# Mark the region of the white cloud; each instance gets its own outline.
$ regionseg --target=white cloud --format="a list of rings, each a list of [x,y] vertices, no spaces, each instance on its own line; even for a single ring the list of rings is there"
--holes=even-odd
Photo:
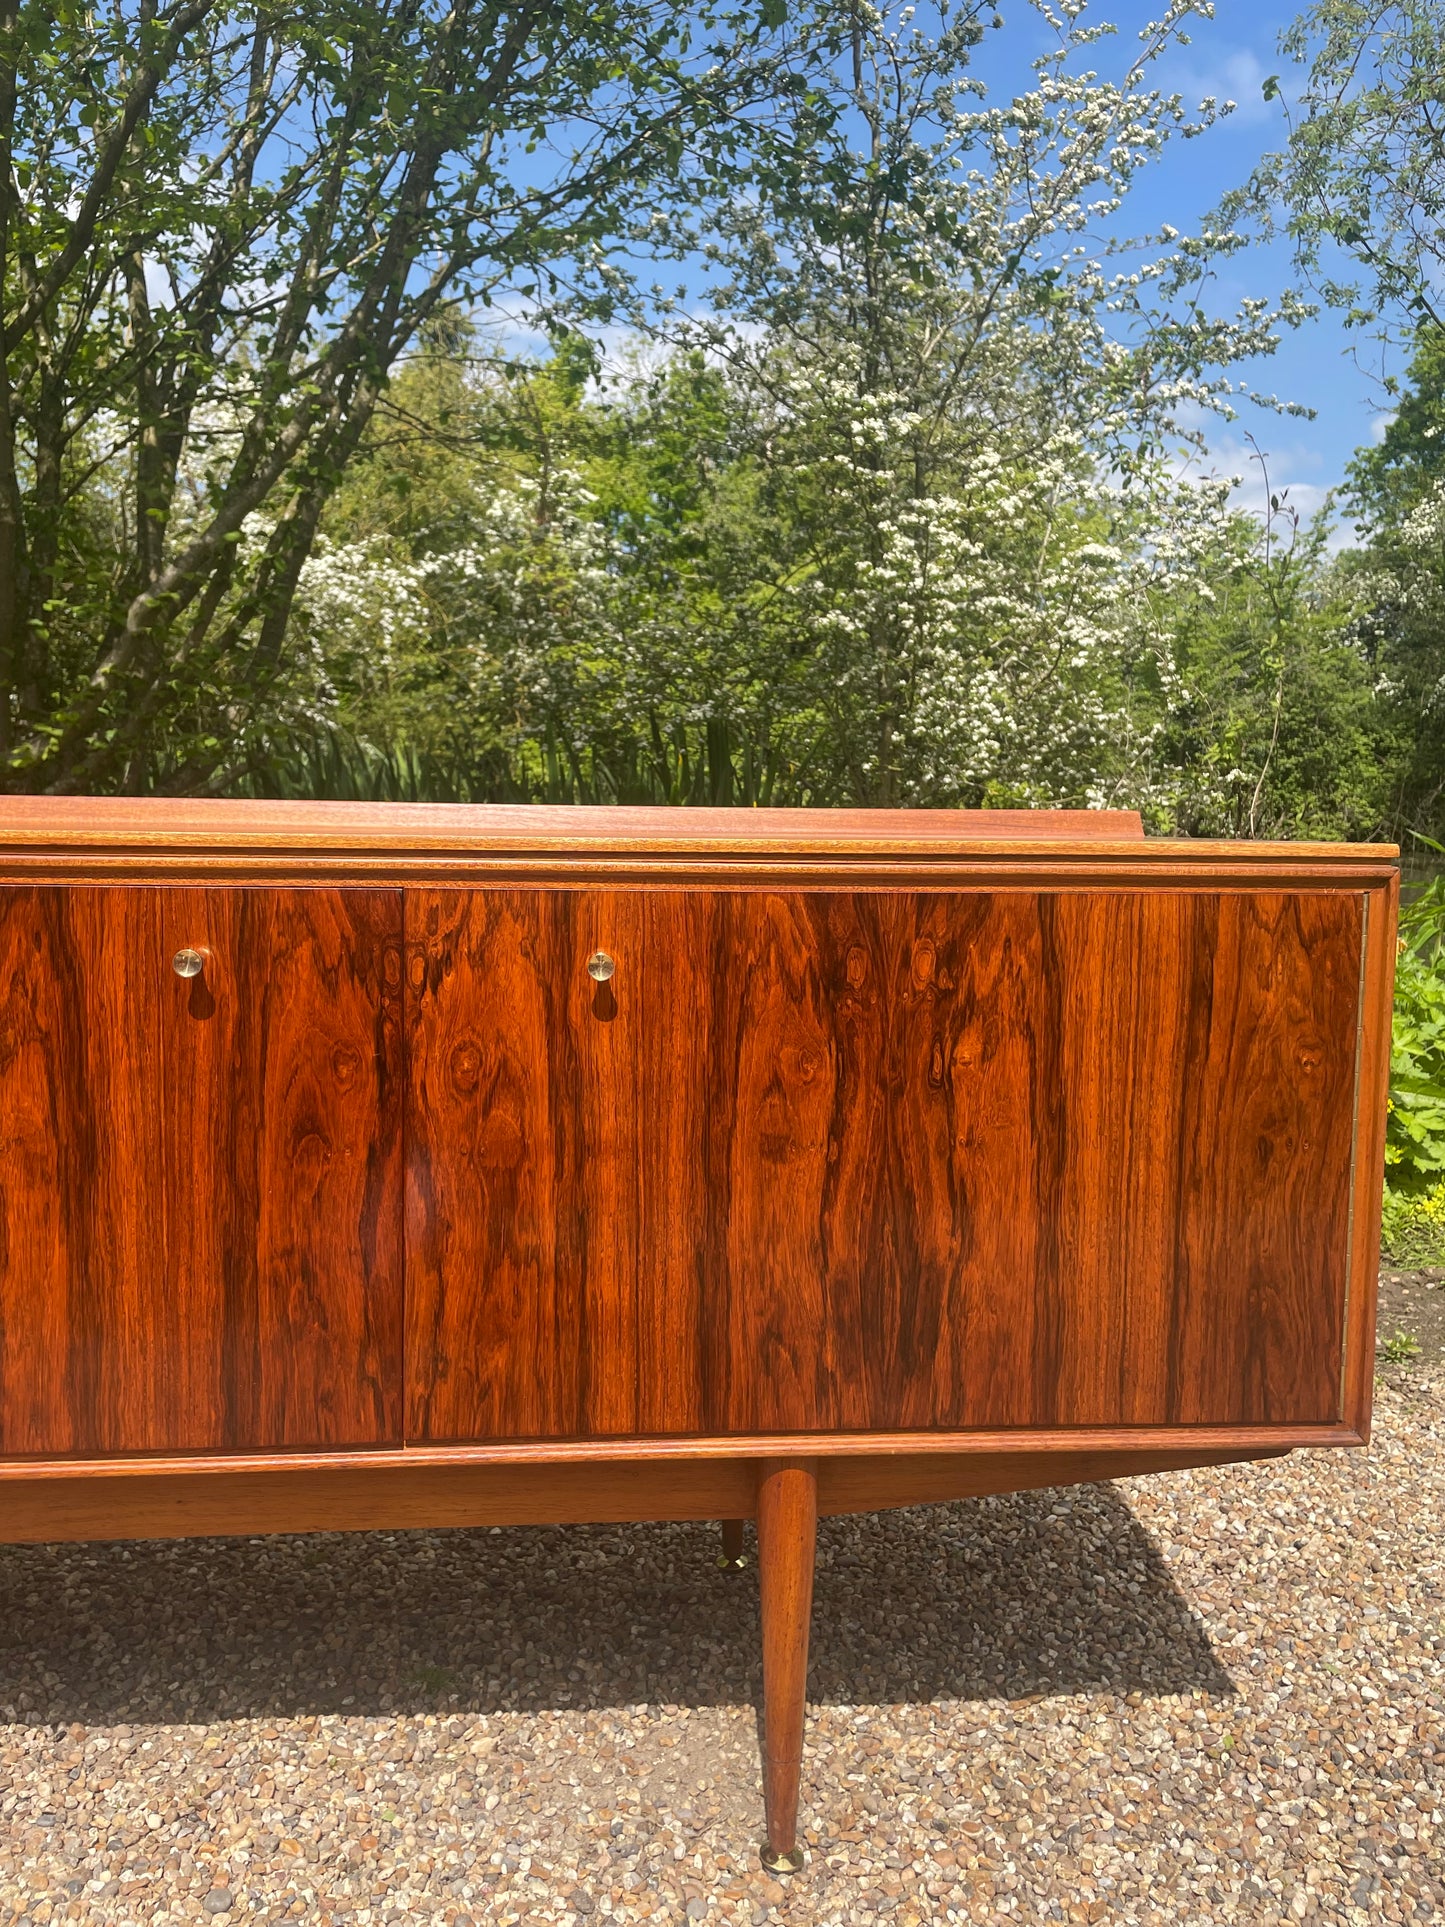
[[[1231,119],[1235,124],[1259,125],[1280,119],[1280,102],[1264,100],[1263,87],[1270,74],[1257,55],[1248,48],[1227,49],[1218,46],[1207,50],[1210,56],[1196,62],[1189,56],[1199,50],[1192,48],[1161,63],[1160,83],[1184,96],[1186,104],[1211,97],[1221,102],[1228,100],[1236,103]]]
[[[1238,478],[1229,496],[1232,506],[1264,520],[1271,495],[1279,500],[1282,512],[1293,510],[1306,525],[1325,505],[1333,484],[1321,478],[1324,463],[1320,452],[1302,443],[1264,444],[1260,452],[1245,441],[1231,437],[1212,442],[1207,458],[1192,457],[1183,469],[1186,474]],[[1352,546],[1354,536],[1348,521],[1337,514],[1327,544],[1330,553]]]

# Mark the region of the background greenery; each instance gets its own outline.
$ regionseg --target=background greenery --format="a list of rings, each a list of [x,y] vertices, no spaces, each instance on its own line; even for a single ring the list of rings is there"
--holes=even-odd
[[[1018,461],[985,468],[972,448],[926,451],[934,466],[916,540],[875,556],[918,460],[885,418],[863,475],[830,460],[841,414],[864,411],[866,399],[810,394],[782,421],[772,392],[792,371],[759,347],[730,365],[680,351],[596,382],[581,342],[563,340],[549,359],[495,368],[460,322],[408,361],[330,507],[298,597],[295,701],[312,722],[244,772],[259,791],[602,801],[1134,805],[1158,833],[1358,838],[1440,830],[1444,771],[1434,711],[1441,675],[1445,526],[1437,527],[1432,466],[1445,360],[1426,336],[1397,422],[1353,467],[1349,488],[1367,540],[1339,555],[1281,508],[1262,521],[1193,485],[1186,500],[1100,493],[1087,465]]]
[[[1437,872],[1428,883],[1409,892],[1400,919],[1400,948],[1397,961],[1390,1098],[1386,1150],[1386,1187],[1383,1232],[1384,1249],[1399,1263],[1445,1263],[1445,876]]]

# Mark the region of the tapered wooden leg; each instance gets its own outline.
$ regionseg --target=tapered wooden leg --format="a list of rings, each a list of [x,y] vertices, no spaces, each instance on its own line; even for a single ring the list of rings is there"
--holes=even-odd
[[[816,1538],[817,1504],[815,1469],[809,1461],[768,1461],[762,1466],[757,1505],[758,1554],[763,1648],[763,1756],[766,1833],[762,1861],[771,1872],[798,1871],[803,1861],[796,1841],[806,1694],[806,1680]]]
[[[724,1568],[738,1568],[744,1564],[743,1549],[744,1521],[740,1519],[725,1519],[721,1522],[722,1550],[719,1565]]]

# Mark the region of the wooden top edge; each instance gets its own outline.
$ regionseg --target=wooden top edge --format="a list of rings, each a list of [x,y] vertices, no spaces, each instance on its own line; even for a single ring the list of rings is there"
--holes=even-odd
[[[933,810],[766,810],[694,808],[285,802],[254,800],[0,796],[0,852],[189,850],[206,853],[487,855],[568,854],[682,855],[959,856],[1024,855],[1218,861],[1222,856],[1252,864],[1395,861],[1398,847],[1385,845],[1145,839],[1139,814],[1125,811]]]
[[[952,845],[961,840],[993,842],[1023,835],[1073,842],[1143,838],[1142,818],[1130,811],[1018,810],[776,809],[504,804],[484,805],[255,800],[21,796],[0,799],[0,841],[32,843],[41,839],[90,844],[158,840],[240,848],[279,844],[344,849],[518,850],[618,847],[667,849],[836,846]]]

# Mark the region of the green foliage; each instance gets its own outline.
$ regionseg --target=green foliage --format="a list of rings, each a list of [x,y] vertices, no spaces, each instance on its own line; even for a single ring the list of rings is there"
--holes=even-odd
[[[1347,492],[1366,546],[1342,560],[1340,571],[1356,608],[1348,630],[1369,665],[1382,740],[1377,760],[1394,792],[1384,816],[1396,833],[1415,831],[1438,838],[1445,833],[1445,731],[1440,726],[1445,697],[1445,331],[1432,322],[1418,329],[1406,379],[1395,387],[1397,409],[1379,445],[1359,451],[1349,470]]]
[[[1436,1193],[1445,1180],[1445,875],[1438,875],[1407,902],[1401,913],[1393,1028],[1386,1157],[1387,1189],[1405,1199],[1422,1200]]]
[[[1396,1332],[1379,1344],[1377,1348],[1379,1358],[1392,1365],[1407,1364],[1420,1355],[1421,1347],[1417,1339],[1410,1333]]]
[[[1299,68],[1297,97],[1274,76],[1265,85],[1265,98],[1286,101],[1287,143],[1264,158],[1246,188],[1225,200],[1221,217],[1234,221],[1252,213],[1264,233],[1288,235],[1299,267],[1318,294],[1355,326],[1414,350],[1405,382],[1386,381],[1398,405],[1380,446],[1360,450],[1350,468],[1346,493],[1367,546],[1340,566],[1356,606],[1348,633],[1369,665],[1385,827],[1445,834],[1445,538],[1445,309],[1445,132],[1439,111],[1445,54],[1445,15],[1438,0],[1313,0],[1281,38],[1281,49]]]
[[[764,334],[728,364],[685,351],[626,364],[590,385],[559,354],[542,363],[499,363],[476,335],[454,329],[405,364],[329,510],[299,591],[298,707],[312,719],[252,766],[252,786],[298,792],[576,800],[851,802],[1135,802],[1155,830],[1226,835],[1362,835],[1388,808],[1369,667],[1346,631],[1353,604],[1321,555],[1321,533],[1300,533],[1282,510],[1265,533],[1214,487],[1095,489],[1087,461],[1030,444],[993,399],[997,439],[1013,434],[1018,454],[1008,465],[936,424],[917,447],[917,410],[862,395],[832,367],[802,378],[795,355]],[[975,373],[959,401],[966,427],[986,386]]]
[[[681,344],[605,372],[583,339],[560,328],[544,363],[491,359],[455,315],[395,372],[372,429],[330,505],[297,592],[296,728],[273,737],[232,784],[292,788],[316,779],[354,791],[686,802],[1138,804],[1155,831],[1230,835],[1369,836],[1392,818],[1408,699],[1390,713],[1355,626],[1366,597],[1265,483],[1266,523],[1230,508],[1227,485],[1178,481],[1181,411],[1223,406],[1219,368],[1270,345],[1275,316],[1207,317],[1198,298],[1230,236],[1215,231],[1113,271],[1077,251],[1092,194],[1128,191],[1130,146],[1153,153],[1180,123],[1178,105],[1146,87],[1152,43],[1120,85],[1097,74],[1094,29],[1064,34],[1037,97],[999,109],[981,104],[963,65],[977,26],[967,15],[937,41],[880,16],[821,90],[796,97],[754,152],[749,193],[702,204],[682,237],[712,262],[717,319],[677,326]]]
[[[1048,8],[1032,92],[991,100],[969,65],[986,15],[970,2],[923,27],[913,9],[787,8],[752,0],[683,11],[652,0],[494,6],[326,0],[295,17],[242,0],[121,0],[108,10],[0,0],[0,779],[12,786],[695,802],[1138,805],[1154,831],[1252,836],[1366,836],[1402,823],[1438,830],[1445,791],[1445,517],[1433,469],[1441,350],[1424,334],[1395,428],[1351,479],[1371,546],[1338,564],[1265,483],[1263,520],[1237,511],[1224,479],[1180,481],[1180,458],[1230,406],[1230,368],[1269,351],[1296,302],[1207,305],[1238,236],[1221,227],[1096,243],[1148,158],[1201,125],[1149,76],[1184,38],[1188,0],[1115,58],[1108,27]],[[505,291],[552,340],[541,359],[507,354],[482,326]],[[651,347],[608,367],[587,328],[615,317],[647,322]],[[696,301],[641,287],[641,260],[708,264]],[[1332,35],[1366,16],[1327,0]]]
[[[1347,470],[1346,496],[1363,528],[1377,539],[1386,541],[1418,504],[1445,480],[1445,328],[1427,322],[1416,331],[1411,358],[1403,381],[1392,380],[1388,387],[1395,407],[1379,442],[1358,450]]]
[[[1408,1267],[1438,1266],[1445,1263],[1445,1181],[1422,1191],[1404,1192],[1392,1189],[1387,1182],[1384,1195],[1381,1240],[1383,1252],[1393,1264]]]
[[[1281,496],[1259,525],[1241,516],[1204,557],[1192,591],[1152,618],[1170,634],[1173,689],[1162,720],[1156,754],[1159,765],[1173,773],[1163,808],[1144,802],[1154,828],[1192,835],[1330,839],[1369,837],[1390,817],[1389,749],[1370,666],[1348,628],[1355,609],[1348,582],[1324,557],[1325,527],[1302,530]]]

